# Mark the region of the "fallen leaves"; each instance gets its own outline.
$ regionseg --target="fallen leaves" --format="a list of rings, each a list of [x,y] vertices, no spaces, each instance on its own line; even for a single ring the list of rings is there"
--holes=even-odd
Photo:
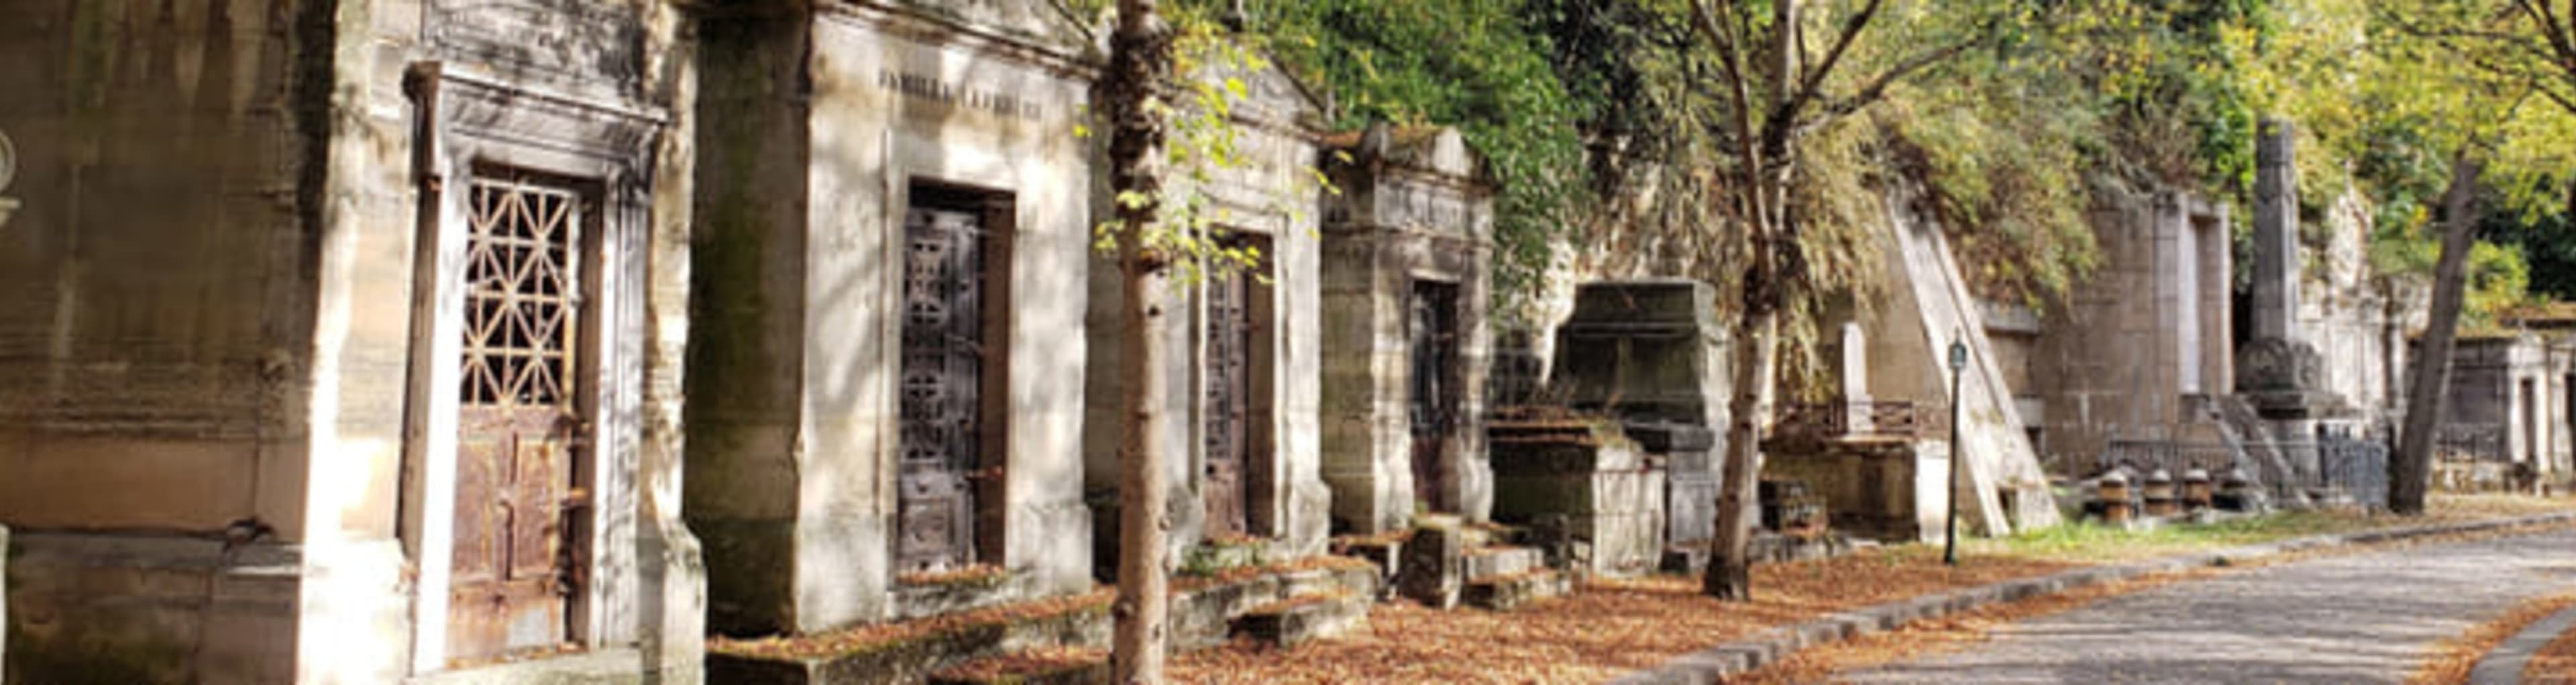
[[[867,652],[893,645],[986,625],[998,625],[1045,619],[1082,611],[1105,611],[1113,598],[1113,590],[1101,589],[1090,593],[1019,603],[896,623],[868,625],[816,634],[738,639],[719,636],[709,638],[705,648],[712,653],[775,659],[805,659]]]
[[[2103,599],[2174,583],[2203,578],[2221,572],[2216,569],[2196,569],[2188,571],[2153,575],[2092,585],[2074,590],[1981,607],[1906,624],[1894,631],[1864,635],[1851,640],[1802,650],[1780,662],[1743,675],[1729,682],[1768,685],[1772,684],[1825,682],[1834,674],[1866,669],[1955,651],[1986,640],[1997,627],[2083,607]]]
[[[2523,600],[2467,632],[2438,642],[2420,661],[2407,682],[2411,685],[2449,685],[2467,682],[2469,672],[2479,660],[2528,625],[2570,606],[2576,606],[2576,589]]]
[[[2054,571],[2064,564],[2003,559],[1974,559],[1953,570],[1931,560],[1871,552],[1835,559],[1756,567],[1756,601],[1728,604],[1700,594],[1696,577],[1666,576],[1593,582],[1568,596],[1507,613],[1467,609],[1443,612],[1404,602],[1374,606],[1367,629],[1289,649],[1265,648],[1244,641],[1175,658],[1170,675],[1175,681],[1201,683],[1560,683],[1605,681],[1692,651],[1769,628],[1859,606]]]

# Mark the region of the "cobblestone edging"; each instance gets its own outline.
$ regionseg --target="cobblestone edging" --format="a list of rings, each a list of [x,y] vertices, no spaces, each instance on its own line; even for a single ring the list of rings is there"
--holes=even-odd
[[[2380,529],[2341,534],[2318,535],[2119,565],[2083,568],[1875,605],[1764,631],[1750,637],[1677,657],[1651,670],[1636,672],[1612,682],[1622,685],[1649,685],[1715,683],[1784,659],[1802,649],[1846,640],[1860,635],[1888,631],[1912,621],[1941,616],[1970,609],[2148,575],[2264,558],[2290,552],[2576,520],[2576,511],[2542,515],[2445,524]]]
[[[2576,628],[2576,607],[2569,607],[2531,624],[2486,654],[2474,665],[2468,676],[2468,685],[2514,685],[2523,682],[2523,675],[2529,662],[2537,652],[2563,634]]]

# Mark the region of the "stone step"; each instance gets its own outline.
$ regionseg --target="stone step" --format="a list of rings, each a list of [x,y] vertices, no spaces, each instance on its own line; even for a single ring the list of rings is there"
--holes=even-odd
[[[1230,635],[1240,637],[1248,637],[1263,644],[1281,647],[1292,647],[1314,639],[1342,634],[1365,624],[1370,600],[1366,595],[1346,592],[1334,592],[1294,597],[1254,608],[1233,620]]]
[[[1490,546],[1469,551],[1464,558],[1464,574],[1469,582],[1482,579],[1517,574],[1544,566],[1544,556],[1535,548],[1503,546]]]
[[[1537,569],[1516,574],[1483,579],[1470,582],[1464,587],[1463,600],[1466,604],[1495,611],[1508,611],[1542,600],[1563,595],[1571,591],[1569,578],[1555,570]]]
[[[1105,685],[1112,681],[1108,651],[1099,649],[1067,648],[1043,648],[1003,654],[963,662],[935,672],[928,679],[929,685]]]

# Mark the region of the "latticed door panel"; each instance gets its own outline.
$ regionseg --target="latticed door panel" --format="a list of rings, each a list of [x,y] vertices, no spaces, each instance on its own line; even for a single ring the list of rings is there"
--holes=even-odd
[[[1456,377],[1457,335],[1455,315],[1456,287],[1449,284],[1425,281],[1415,283],[1410,301],[1408,321],[1411,394],[1408,413],[1413,441],[1413,470],[1416,501],[1423,506],[1438,509],[1450,505],[1438,497],[1445,474],[1440,467],[1440,459],[1455,420],[1457,401]]]
[[[907,215],[901,372],[899,506],[897,566],[906,571],[938,570],[974,563],[975,492],[971,480],[981,460],[983,361],[984,275],[983,232],[977,214],[916,208]]]
[[[1252,392],[1254,314],[1252,276],[1239,274],[1208,282],[1205,287],[1207,327],[1204,412],[1204,450],[1202,491],[1209,535],[1240,536],[1246,532],[1248,505],[1245,478],[1247,462],[1252,453],[1250,400]]]
[[[468,660],[564,644],[577,557],[568,537],[577,500],[573,484],[573,449],[582,418],[578,397],[582,278],[579,270],[586,199],[573,189],[509,176],[477,176],[468,187],[462,355],[449,642],[450,658]]]

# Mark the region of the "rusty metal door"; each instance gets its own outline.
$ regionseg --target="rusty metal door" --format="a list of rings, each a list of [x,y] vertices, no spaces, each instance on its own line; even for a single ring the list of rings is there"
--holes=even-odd
[[[976,490],[972,481],[981,459],[985,276],[983,229],[976,213],[917,208],[907,214],[903,326],[897,566],[900,571],[930,571],[975,564]]]
[[[1253,335],[1255,330],[1252,275],[1237,274],[1206,283],[1207,306],[1206,383],[1202,495],[1206,512],[1206,533],[1211,537],[1237,537],[1247,534],[1248,493],[1246,487],[1247,463],[1252,454]]]
[[[580,193],[557,185],[506,176],[480,176],[471,181],[464,283],[464,328],[448,646],[451,659],[474,660],[566,644],[570,601],[579,588],[580,554],[570,540],[583,499],[574,482],[575,455],[584,418],[577,387],[582,375],[577,353],[582,334],[581,232],[587,207]]]
[[[1409,409],[1413,451],[1412,466],[1417,507],[1435,511],[1454,510],[1455,503],[1444,500],[1439,494],[1446,491],[1446,473],[1440,463],[1454,425],[1458,401],[1456,285],[1431,281],[1416,281],[1410,303],[1409,328],[1411,395]]]

